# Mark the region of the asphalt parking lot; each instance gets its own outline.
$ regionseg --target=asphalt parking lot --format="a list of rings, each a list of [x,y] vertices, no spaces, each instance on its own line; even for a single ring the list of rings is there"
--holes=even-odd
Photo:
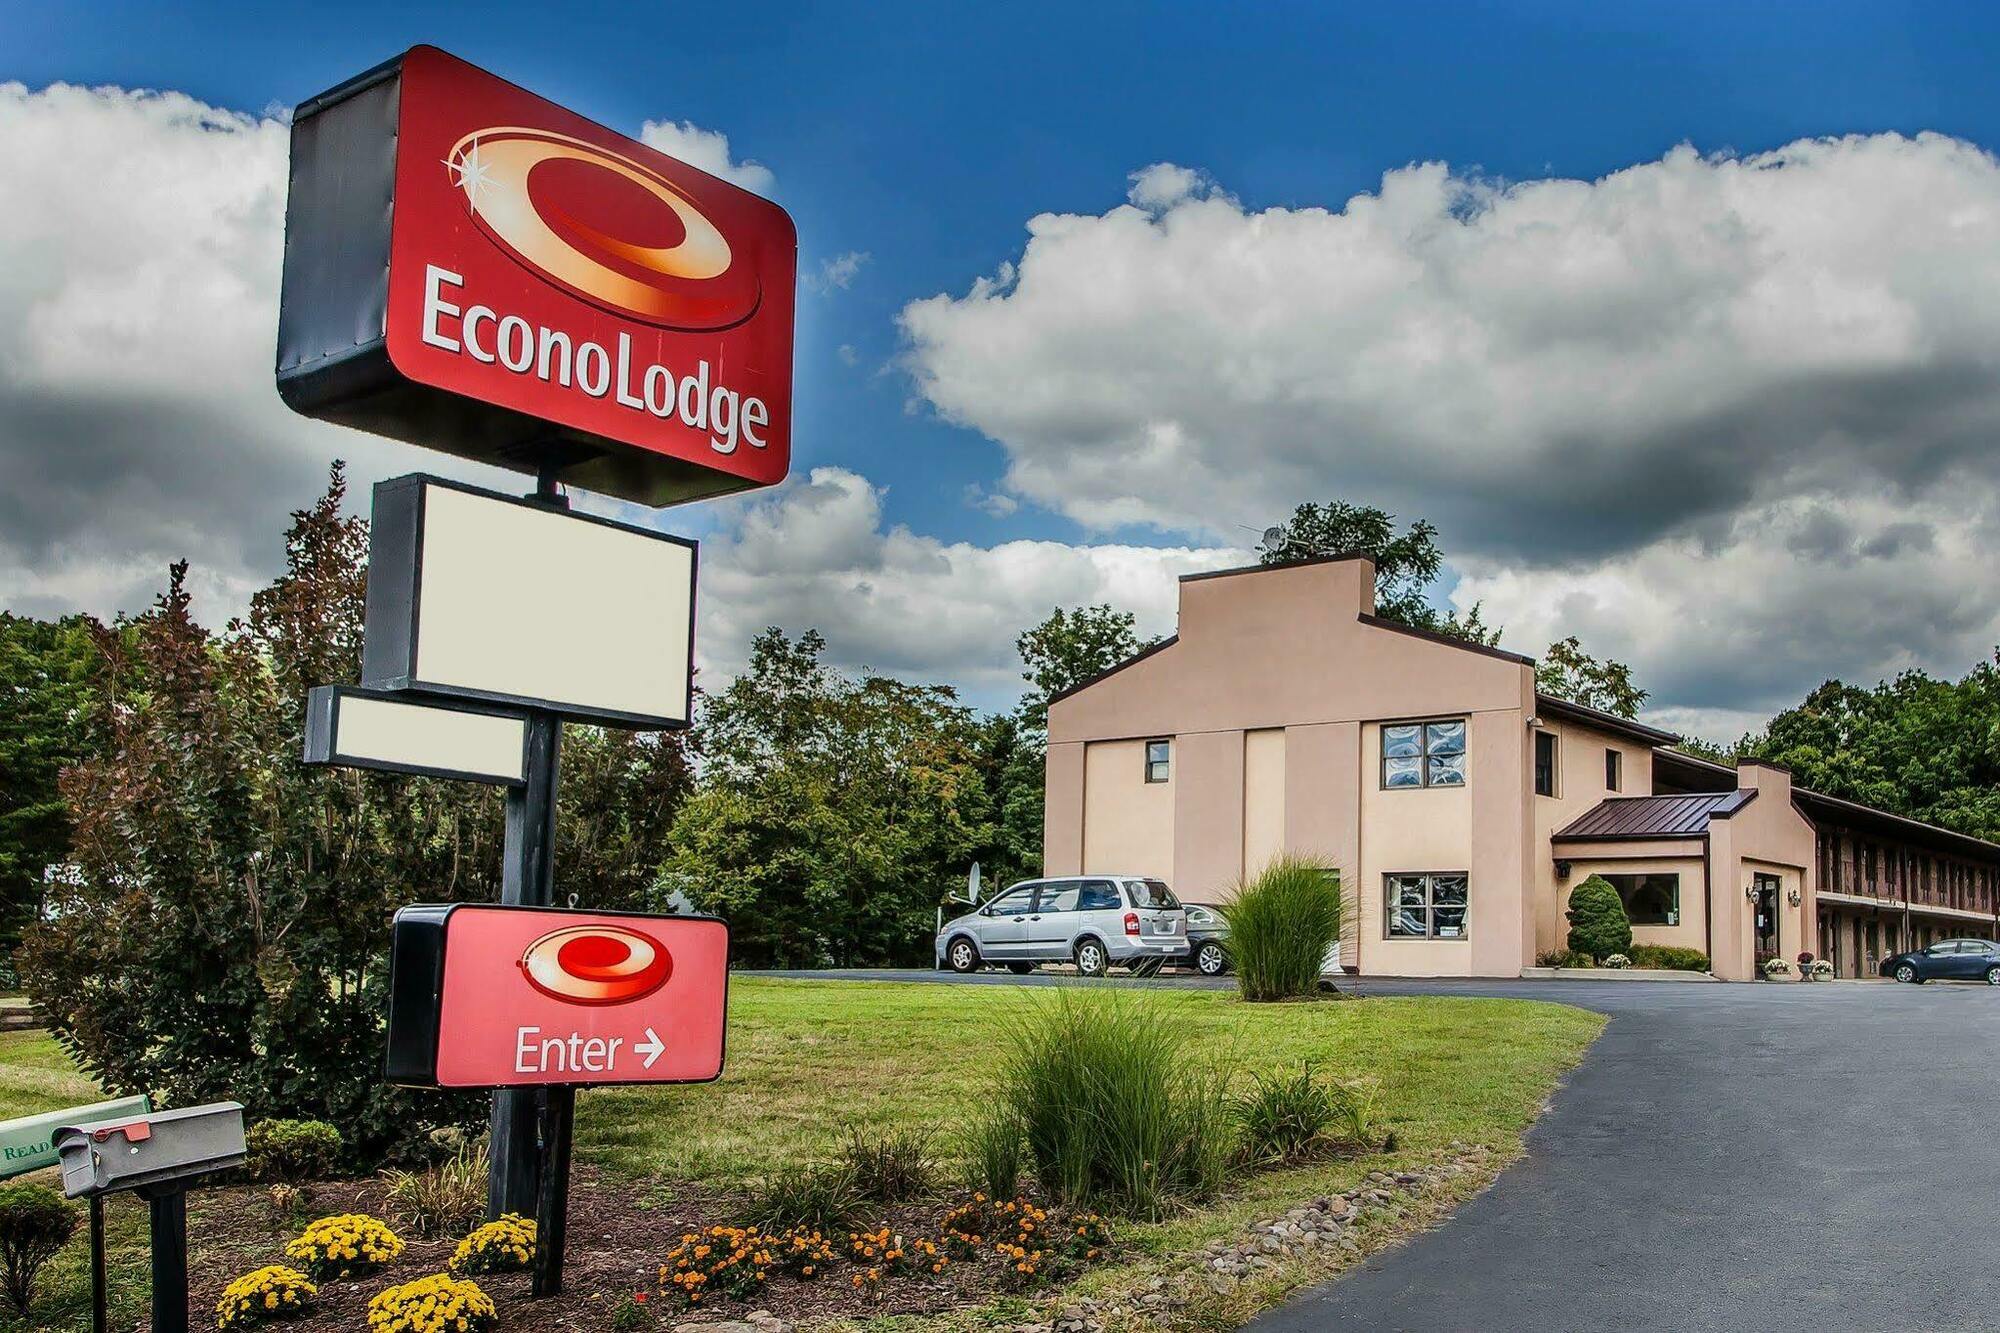
[[[1548,999],[1604,1011],[1613,1021],[1529,1135],[1527,1156],[1443,1226],[1254,1321],[1260,1333],[1321,1331],[1738,1330],[1785,1327],[1864,1330],[1984,1330],[2000,1326],[2000,1144],[1992,1110],[2000,1101],[2000,992],[1982,985],[1861,983],[1740,985],[1627,982],[1436,982],[1361,980],[1360,994],[1450,993]],[[1020,984],[1004,972],[966,978],[916,971],[804,975],[967,984]],[[1223,985],[1190,976],[1136,984]]]

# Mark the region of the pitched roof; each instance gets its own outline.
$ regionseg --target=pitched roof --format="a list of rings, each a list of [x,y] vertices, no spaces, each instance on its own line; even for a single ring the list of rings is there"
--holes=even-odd
[[[1537,691],[1536,704],[1538,713],[1587,725],[1652,746],[1671,745],[1680,739],[1675,733],[1655,728],[1621,716]]]
[[[1751,789],[1723,792],[1608,798],[1554,834],[1554,840],[1673,838],[1705,835],[1711,817],[1725,817],[1744,807],[1757,793]]]

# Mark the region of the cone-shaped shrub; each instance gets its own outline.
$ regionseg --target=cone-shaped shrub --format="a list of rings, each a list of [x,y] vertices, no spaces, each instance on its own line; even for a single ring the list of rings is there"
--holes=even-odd
[[[1571,893],[1566,916],[1570,923],[1568,947],[1572,950],[1588,954],[1599,963],[1612,954],[1628,954],[1632,946],[1631,926],[1623,903],[1616,889],[1602,876],[1592,875]]]
[[[1324,958],[1340,937],[1343,906],[1337,874],[1315,862],[1286,854],[1273,860],[1259,875],[1238,887],[1234,900],[1219,907],[1229,927],[1228,950],[1243,999],[1254,1001],[1279,1000],[1316,994]]]

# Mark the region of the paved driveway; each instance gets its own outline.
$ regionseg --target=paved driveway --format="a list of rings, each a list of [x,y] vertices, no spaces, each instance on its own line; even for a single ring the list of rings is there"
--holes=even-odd
[[[2000,1326],[2000,993],[1982,986],[1839,983],[1808,986],[1566,982],[1438,983],[1367,981],[1363,992],[1491,994],[1560,1000],[1607,1012],[1614,1020],[1530,1134],[1527,1157],[1443,1226],[1252,1323],[1260,1333],[1608,1330],[1973,1330]],[[883,979],[934,979],[937,974],[908,972]]]

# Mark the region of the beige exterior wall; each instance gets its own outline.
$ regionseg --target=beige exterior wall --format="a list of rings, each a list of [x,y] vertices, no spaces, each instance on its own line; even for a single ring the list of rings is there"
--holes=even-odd
[[[1525,797],[1530,779],[1525,724],[1534,699],[1531,665],[1509,654],[1483,652],[1372,624],[1374,567],[1357,558],[1182,581],[1179,639],[1050,707],[1051,750],[1171,737],[1174,748],[1170,883],[1190,902],[1221,899],[1280,850],[1311,856],[1339,869],[1350,906],[1342,960],[1370,972],[1514,976],[1532,959],[1536,920],[1524,892],[1538,861]],[[1103,820],[1115,821],[1121,855],[1135,856],[1141,829],[1159,837],[1156,814],[1136,815],[1122,770],[1051,760],[1048,874],[1071,870],[1056,854],[1075,841],[1094,870]],[[1380,723],[1415,718],[1460,718],[1468,722],[1468,785],[1463,789],[1382,790],[1379,775]],[[1405,870],[1465,871],[1470,879],[1469,940],[1388,941],[1383,874]],[[1057,803],[1080,807],[1078,835]],[[1098,772],[1110,774],[1113,795],[1095,791]]]
[[[1086,873],[1151,875],[1172,882],[1175,819],[1172,763],[1168,782],[1145,782],[1145,740],[1091,742],[1083,747],[1082,860],[1076,871],[1045,873]]]
[[[1707,867],[1700,840],[1663,840],[1631,844],[1573,845],[1574,853],[1559,847],[1557,855],[1569,858],[1573,870],[1560,889],[1557,918],[1560,927],[1554,940],[1543,949],[1566,947],[1568,894],[1594,874],[1676,874],[1679,878],[1679,924],[1674,926],[1632,926],[1633,943],[1707,950]]]
[[[1243,877],[1254,876],[1285,849],[1286,817],[1286,731],[1281,728],[1266,728],[1244,732],[1243,842],[1240,860]]]
[[[1557,785],[1554,797],[1532,796],[1533,837],[1537,848],[1548,849],[1553,835],[1611,795],[1651,795],[1653,754],[1649,746],[1574,722],[1541,718],[1537,729],[1557,736]],[[1580,878],[1564,882],[1555,877],[1554,856],[1545,852],[1536,856],[1532,870],[1535,940],[1533,954],[1563,947],[1567,936],[1566,912],[1568,891]],[[1607,787],[1605,753],[1613,749],[1621,755],[1621,785],[1616,793]],[[1532,736],[1529,743],[1531,772],[1529,789],[1532,793]]]
[[[1729,980],[1755,980],[1754,908],[1746,892],[1758,872],[1778,877],[1778,955],[1790,962],[1803,950],[1816,950],[1816,849],[1813,826],[1792,802],[1790,773],[1780,768],[1745,759],[1738,766],[1738,787],[1757,790],[1758,796],[1730,817],[1710,820],[1711,907],[1714,917],[1712,958],[1716,975]],[[1795,890],[1802,900],[1795,906],[1788,900]]]

